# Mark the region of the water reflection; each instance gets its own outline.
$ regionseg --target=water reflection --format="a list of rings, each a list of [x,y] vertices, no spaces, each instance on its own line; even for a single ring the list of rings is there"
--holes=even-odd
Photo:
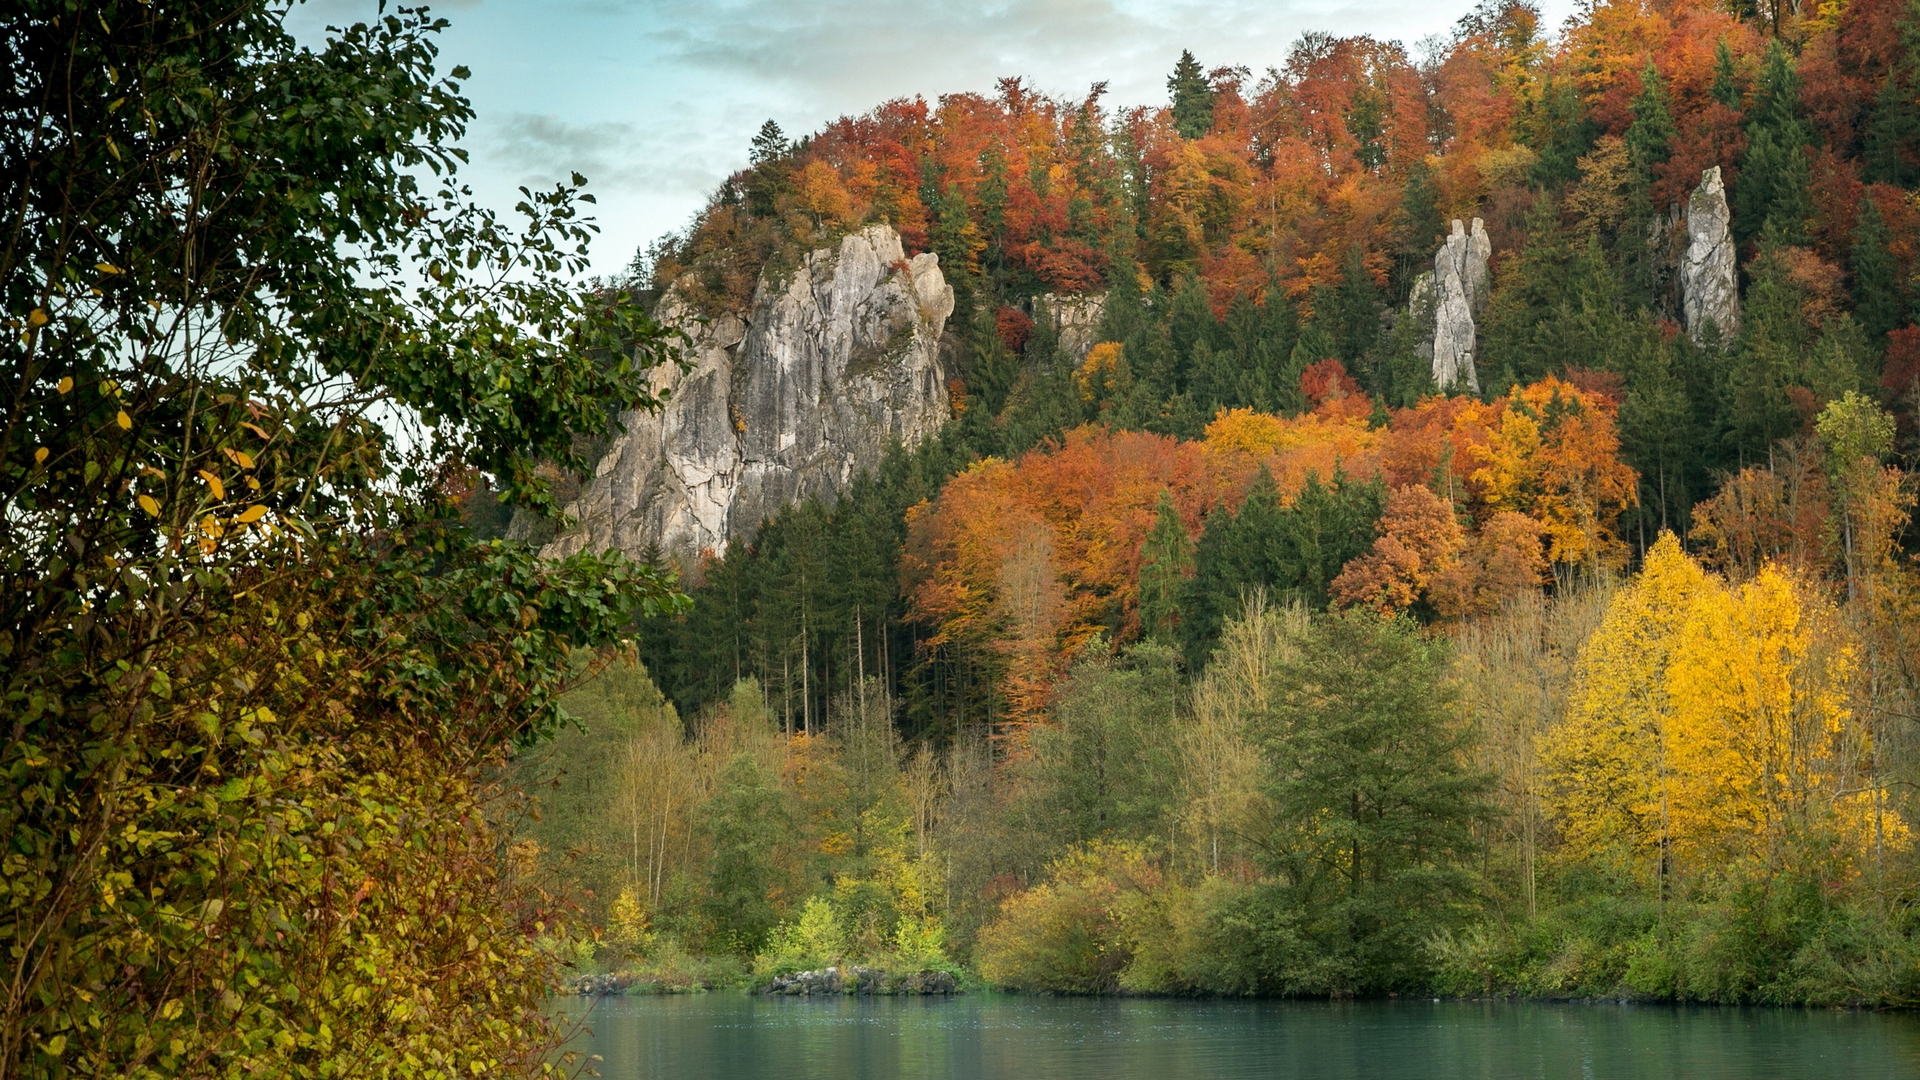
[[[1410,1001],[1331,1003],[1047,999],[978,994],[952,999],[771,999],[719,993],[678,997],[605,998],[594,1004],[580,1046],[602,1057],[598,1071],[609,1080],[708,1078],[712,1080],[1008,1078],[1113,1080],[1458,1078],[1674,1078],[1920,1077],[1920,1021],[1910,1016],[1808,1011]],[[589,1003],[575,999],[563,1006],[577,1015]]]

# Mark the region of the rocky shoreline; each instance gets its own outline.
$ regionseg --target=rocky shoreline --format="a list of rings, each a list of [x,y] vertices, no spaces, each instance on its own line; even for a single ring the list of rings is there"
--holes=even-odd
[[[957,981],[952,973],[933,970],[903,973],[858,966],[844,968],[832,967],[777,976],[769,983],[754,990],[758,994],[788,996],[844,995],[900,995],[904,996],[951,995],[959,992]]]
[[[816,996],[839,995],[878,996],[915,996],[952,995],[962,992],[954,974],[945,971],[893,972],[859,965],[843,968],[835,967],[776,976],[769,982],[756,982],[750,992],[772,996]],[[666,983],[632,972],[581,975],[567,985],[567,992],[579,996],[613,996],[696,992],[713,988],[705,985],[683,985]]]

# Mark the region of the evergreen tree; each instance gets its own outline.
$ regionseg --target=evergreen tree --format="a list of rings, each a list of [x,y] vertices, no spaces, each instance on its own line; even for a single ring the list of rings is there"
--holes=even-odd
[[[1249,300],[1230,309],[1225,335],[1239,378],[1239,395],[1232,401],[1222,398],[1219,406],[1250,406],[1262,411],[1277,412],[1299,408],[1299,371],[1292,368],[1293,354],[1299,333],[1297,309],[1275,290],[1270,290],[1263,304],[1256,306]]]
[[[955,293],[955,315],[964,324],[973,315],[975,294],[980,284],[981,272],[980,254],[988,247],[971,217],[964,196],[958,191],[948,187],[933,203],[935,214],[930,233],[932,250],[939,256],[942,274]]]
[[[789,153],[791,148],[780,126],[774,119],[768,118],[750,142],[749,157],[750,164],[756,168],[784,157]]]
[[[1863,151],[1864,179],[1911,188],[1920,181],[1920,18],[1911,5],[1900,20],[1900,48],[1889,67],[1864,126]]]
[[[1334,340],[1335,354],[1351,370],[1363,370],[1362,359],[1372,350],[1379,335],[1381,306],[1378,290],[1371,273],[1366,267],[1364,251],[1358,243],[1349,248],[1343,263],[1340,282],[1327,298],[1326,324]]]
[[[1896,263],[1888,249],[1890,234],[1873,198],[1864,198],[1862,202],[1852,239],[1851,282],[1857,320],[1870,342],[1883,346],[1886,334],[1904,323],[1905,305],[1900,291]]]
[[[1174,70],[1166,82],[1170,93],[1174,126],[1181,136],[1188,139],[1199,139],[1211,129],[1214,93],[1199,64],[1190,51],[1183,50]]]
[[[1714,77],[1709,89],[1710,97],[1726,107],[1737,111],[1741,109],[1745,91],[1736,68],[1731,51],[1724,38],[1716,42]]]
[[[970,396],[978,399],[979,405],[988,417],[998,414],[1020,373],[1020,360],[1007,347],[999,332],[995,311],[988,302],[978,305],[967,325],[968,329],[966,360],[962,373]]]
[[[1179,621],[1179,598],[1193,569],[1193,543],[1168,491],[1162,490],[1158,500],[1155,524],[1142,547],[1139,609],[1143,633],[1156,640],[1173,640]]]
[[[1753,262],[1753,278],[1743,306],[1741,335],[1722,372],[1724,410],[1721,415],[1730,456],[1741,465],[1763,460],[1774,443],[1799,429],[1799,419],[1788,388],[1805,385],[1805,361],[1814,340],[1803,314],[1804,291],[1790,278],[1787,267],[1778,255],[1778,234],[1771,229],[1760,240],[1761,253]]]
[[[1278,654],[1269,678],[1273,702],[1256,721],[1256,736],[1271,767],[1262,789],[1271,808],[1273,834],[1256,845],[1271,881],[1251,907],[1253,935],[1278,954],[1272,989],[1292,993],[1335,994],[1378,993],[1424,985],[1432,970],[1428,945],[1436,929],[1457,924],[1469,914],[1475,879],[1467,867],[1477,850],[1476,827],[1489,816],[1490,779],[1466,766],[1469,729],[1455,722],[1445,639],[1428,639],[1409,621],[1357,611],[1338,616],[1318,616]]]
[[[1664,81],[1654,64],[1650,63],[1642,70],[1640,91],[1629,105],[1633,119],[1624,136],[1629,158],[1639,183],[1644,186],[1653,183],[1655,167],[1668,160],[1677,131]]]
[[[1273,477],[1264,468],[1238,513],[1219,508],[1209,515],[1194,554],[1194,576],[1188,581],[1181,600],[1180,635],[1189,670],[1201,669],[1226,619],[1238,611],[1246,594],[1257,587],[1278,601],[1326,606],[1329,584],[1347,562],[1368,550],[1374,540],[1374,527],[1384,505],[1384,490],[1378,481],[1356,482],[1337,474],[1329,484],[1312,473],[1290,505],[1283,505]]]
[[[1518,134],[1522,142],[1532,148],[1538,156],[1529,176],[1536,187],[1553,191],[1578,178],[1580,158],[1591,150],[1600,130],[1587,114],[1576,86],[1571,80],[1556,77],[1550,73],[1546,76],[1537,97],[1530,97],[1524,105]]]
[[[1393,248],[1396,259],[1392,294],[1398,303],[1405,301],[1418,274],[1430,268],[1446,227],[1439,209],[1440,194],[1432,168],[1422,159],[1409,169],[1393,219]]]
[[[1791,57],[1777,39],[1768,48],[1746,128],[1748,141],[1734,193],[1733,225],[1737,240],[1743,247],[1768,227],[1775,229],[1783,243],[1804,244],[1812,215],[1811,178],[1807,147],[1812,134],[1799,109],[1799,79]]]

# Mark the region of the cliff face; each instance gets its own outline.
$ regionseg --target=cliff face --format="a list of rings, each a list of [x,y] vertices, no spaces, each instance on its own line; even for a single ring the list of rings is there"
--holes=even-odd
[[[817,249],[786,275],[763,273],[747,316],[702,320],[670,289],[656,313],[660,321],[689,335],[687,373],[662,368],[656,386],[670,394],[660,414],[631,413],[580,495],[566,510],[578,524],[545,546],[549,557],[614,547],[637,556],[655,549],[690,569],[703,551],[723,552],[730,541],[750,539],[760,522],[788,502],[814,494],[837,495],[859,471],[876,465],[892,439],[911,443],[935,431],[950,414],[945,375],[939,357],[940,338],[955,301],[932,253],[906,258],[897,232],[881,224],[844,237],[837,248]]]
[[[1702,341],[1708,324],[1716,325],[1721,343],[1730,342],[1738,332],[1740,318],[1735,247],[1730,232],[1730,211],[1719,165],[1703,171],[1701,182],[1689,199],[1686,216],[1688,241],[1680,276],[1686,331],[1696,343]]]
[[[1489,265],[1491,243],[1481,218],[1473,218],[1470,231],[1459,219],[1452,220],[1451,234],[1436,254],[1433,272],[1415,281],[1410,309],[1415,317],[1431,320],[1424,347],[1430,351],[1434,383],[1442,391],[1463,390],[1478,394],[1477,372],[1474,361],[1477,344],[1476,321],[1483,313],[1490,291]]]

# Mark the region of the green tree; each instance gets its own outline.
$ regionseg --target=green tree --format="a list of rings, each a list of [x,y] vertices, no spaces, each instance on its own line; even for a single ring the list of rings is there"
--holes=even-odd
[[[1325,607],[1328,586],[1344,565],[1370,548],[1384,501],[1383,487],[1376,482],[1356,482],[1338,474],[1328,483],[1311,474],[1290,505],[1283,505],[1271,474],[1263,470],[1238,512],[1218,508],[1209,515],[1194,554],[1195,575],[1188,581],[1181,600],[1181,641],[1189,671],[1202,668],[1225,621],[1240,609],[1245,595],[1258,588],[1278,600]]]
[[[1075,665],[1053,711],[1051,723],[1034,732],[1029,755],[1014,767],[1014,816],[1019,832],[1043,843],[1019,854],[1021,862],[1035,870],[1074,845],[1093,840],[1141,840],[1164,834],[1166,815],[1175,798],[1175,773],[1171,732],[1176,724],[1181,685],[1174,650],[1160,643],[1135,644],[1118,658],[1090,654]]]
[[[1804,243],[1812,216],[1810,164],[1807,149],[1813,134],[1799,111],[1800,81],[1792,58],[1777,39],[1769,44],[1748,114],[1748,140],[1734,192],[1733,221],[1736,239],[1743,247],[1768,227],[1775,228],[1784,243]]]
[[[1670,158],[1672,142],[1678,134],[1664,80],[1653,64],[1649,63],[1642,71],[1640,91],[1629,104],[1633,119],[1624,136],[1630,161],[1641,185],[1651,185],[1655,168]]]
[[[1737,111],[1741,109],[1745,93],[1744,82],[1736,68],[1732,53],[1724,38],[1716,41],[1714,76],[1709,88],[1709,97],[1727,107]]]
[[[1886,334],[1904,323],[1906,306],[1901,292],[1897,264],[1889,250],[1890,234],[1874,200],[1866,197],[1862,202],[1852,239],[1851,268],[1851,289],[1854,300],[1854,314],[1872,344],[1883,345]]]
[[[1272,703],[1253,725],[1271,768],[1263,789],[1272,809],[1273,831],[1256,845],[1273,880],[1253,902],[1254,934],[1291,942],[1280,954],[1280,970],[1268,975],[1275,990],[1317,994],[1377,993],[1423,986],[1431,968],[1426,944],[1436,932],[1460,923],[1469,910],[1474,881],[1467,864],[1478,848],[1474,827],[1488,815],[1489,779],[1466,767],[1469,732],[1454,714],[1445,644],[1426,639],[1409,620],[1384,620],[1369,611],[1316,617],[1305,634],[1277,656],[1271,673]]]
[[[1180,620],[1179,599],[1187,579],[1193,571],[1193,543],[1168,491],[1162,490],[1156,509],[1156,521],[1142,548],[1140,583],[1140,616],[1143,631],[1148,637],[1159,640],[1172,640]]]
[[[1862,155],[1865,179],[1870,182],[1885,182],[1909,188],[1920,182],[1920,91],[1920,20],[1910,6],[1900,21],[1900,48],[1889,68],[1864,123]]]
[[[1190,51],[1183,50],[1174,70],[1167,80],[1175,128],[1183,138],[1197,139],[1205,135],[1212,128],[1214,92],[1201,67]]]
[[[789,883],[787,871],[779,862],[780,849],[789,841],[794,823],[786,796],[751,753],[736,754],[718,779],[716,790],[703,809],[703,821],[712,845],[704,904],[716,947],[749,955],[761,949],[782,914],[773,901]]]

